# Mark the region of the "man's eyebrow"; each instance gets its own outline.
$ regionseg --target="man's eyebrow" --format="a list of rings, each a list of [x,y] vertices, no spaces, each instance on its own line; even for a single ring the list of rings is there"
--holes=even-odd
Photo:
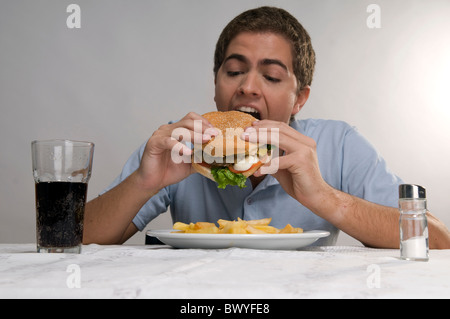
[[[248,61],[248,59],[243,55],[234,53],[234,54],[229,55],[224,61],[223,63],[225,63],[229,60],[231,59],[235,59],[241,62],[247,63]]]
[[[277,59],[264,59],[259,63],[262,65],[269,65],[273,64],[277,65],[281,67],[287,72],[289,72],[287,67],[284,63]]]

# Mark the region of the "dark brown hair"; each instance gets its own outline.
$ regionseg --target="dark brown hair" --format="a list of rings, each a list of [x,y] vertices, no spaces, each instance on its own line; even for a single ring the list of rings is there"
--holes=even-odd
[[[315,53],[312,46],[310,36],[297,19],[285,10],[280,8],[263,6],[259,8],[249,10],[242,13],[229,22],[222,32],[216,45],[214,60],[214,75],[216,75],[224,60],[226,51],[232,39],[242,32],[254,32],[258,33],[265,32],[271,32],[283,36],[291,43],[293,60],[293,70],[298,82],[298,89],[300,90],[307,85],[311,85],[315,66]]]

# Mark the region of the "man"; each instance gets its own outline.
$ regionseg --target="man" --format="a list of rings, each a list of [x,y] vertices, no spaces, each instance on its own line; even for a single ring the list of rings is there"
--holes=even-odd
[[[306,229],[330,230],[331,235],[317,242],[321,245],[333,245],[341,229],[367,246],[399,248],[399,215],[397,207],[399,178],[388,170],[384,161],[367,141],[354,129],[344,122],[317,120],[292,120],[308,100],[315,63],[315,56],[308,33],[292,15],[279,8],[263,7],[245,12],[231,21],[223,31],[217,43],[214,62],[216,107],[221,111],[238,110],[252,113],[261,119],[251,127],[257,134],[244,133],[241,138],[259,141],[259,130],[279,129],[279,147],[283,155],[276,158],[278,169],[276,173],[265,176],[258,172],[248,180],[246,189],[228,186],[225,190],[218,189],[215,183],[192,171],[190,163],[173,163],[170,150],[178,146],[184,155],[190,155],[192,150],[171,137],[176,128],[188,129],[194,142],[194,120],[202,121],[202,142],[208,141],[216,132],[206,119],[191,112],[178,122],[161,126],[142,147],[131,156],[120,175],[102,195],[88,203],[86,209],[84,243],[122,243],[170,206],[173,221],[190,222],[204,221],[215,222],[220,218],[235,220],[238,216],[243,219],[273,218],[272,223],[275,227],[284,227],[287,223]],[[429,214],[430,248],[450,247],[450,236],[446,226]]]

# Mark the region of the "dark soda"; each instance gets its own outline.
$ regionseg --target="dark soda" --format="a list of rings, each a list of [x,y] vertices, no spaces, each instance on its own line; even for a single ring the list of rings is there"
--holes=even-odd
[[[87,183],[73,182],[40,182],[36,184],[36,202],[37,238],[38,246],[43,247],[74,247],[82,244],[84,212],[87,192]]]

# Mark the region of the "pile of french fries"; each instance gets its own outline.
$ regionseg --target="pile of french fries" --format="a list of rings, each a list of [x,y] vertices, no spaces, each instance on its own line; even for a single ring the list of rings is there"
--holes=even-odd
[[[180,222],[176,222],[173,226],[173,229],[182,233],[193,233],[216,234],[277,234],[300,233],[304,232],[302,228],[296,228],[288,224],[282,229],[279,229],[269,225],[272,219],[273,218],[267,218],[256,220],[252,220],[246,221],[239,218],[237,221],[232,221],[221,219],[216,223],[220,226],[218,228],[215,223],[203,222],[192,223],[188,224]]]

